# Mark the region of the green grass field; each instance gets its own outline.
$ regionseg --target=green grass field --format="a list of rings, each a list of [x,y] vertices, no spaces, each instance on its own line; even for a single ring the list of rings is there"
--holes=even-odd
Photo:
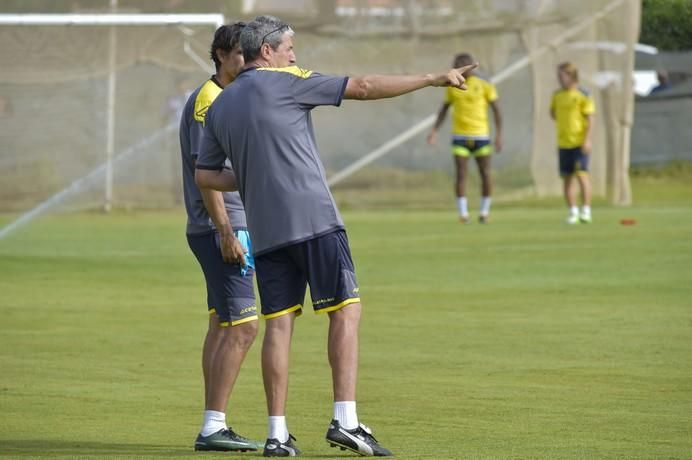
[[[345,211],[364,302],[358,415],[399,458],[692,458],[692,199],[686,184],[657,201],[646,184],[652,178],[637,181],[642,204],[630,208],[596,207],[594,225],[570,227],[561,224],[565,213],[558,201],[499,205],[492,226],[458,225],[453,211]],[[206,323],[202,276],[184,241],[182,211],[99,214],[69,214],[45,217],[0,242],[0,457],[188,458],[221,458],[229,455],[193,454],[191,447],[201,421],[200,349]],[[331,413],[329,370],[326,357],[326,318],[307,313],[298,320],[294,341],[288,422],[307,458],[343,458],[352,456],[329,448],[323,439]],[[245,435],[264,439],[266,421],[257,342],[246,362],[228,409],[230,424]],[[620,218],[637,218],[635,226],[620,226]]]

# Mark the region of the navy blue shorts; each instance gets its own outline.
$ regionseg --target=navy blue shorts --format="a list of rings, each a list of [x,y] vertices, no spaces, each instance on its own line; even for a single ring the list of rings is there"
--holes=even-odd
[[[200,264],[206,281],[207,291],[207,301],[209,312],[218,316],[221,326],[233,326],[258,319],[253,283],[253,270],[249,267],[245,275],[241,275],[241,265],[224,262],[221,253],[218,233],[214,231],[209,233],[196,235],[187,235],[188,244]]]
[[[559,148],[559,167],[560,175],[564,177],[565,176],[584,174],[588,174],[589,159],[589,155],[583,153],[581,147],[574,148],[567,149]]]
[[[267,319],[278,317],[291,312],[301,313],[305,298],[306,288],[309,284],[314,311],[320,313],[334,311],[353,303],[360,302],[359,293],[354,267],[345,230],[340,229],[306,241],[290,245],[255,257],[259,291],[262,307],[262,314]]]

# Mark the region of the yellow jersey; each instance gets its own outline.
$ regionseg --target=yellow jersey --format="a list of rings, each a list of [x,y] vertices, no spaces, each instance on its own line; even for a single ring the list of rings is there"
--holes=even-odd
[[[194,120],[200,123],[204,126],[207,111],[218,95],[222,92],[223,88],[221,88],[219,84],[212,79],[209,79],[200,89],[195,100],[193,116]]]
[[[587,128],[587,116],[595,113],[595,107],[594,102],[587,90],[580,88],[576,88],[566,90],[562,89],[554,92],[551,103],[551,110],[554,115],[556,123],[558,148],[574,148],[582,146],[584,142]]]
[[[446,93],[445,103],[451,106],[453,111],[452,134],[458,136],[481,138],[488,138],[490,132],[488,118],[488,104],[499,99],[495,85],[475,75],[471,75],[466,80],[467,91],[456,88],[448,87]]]

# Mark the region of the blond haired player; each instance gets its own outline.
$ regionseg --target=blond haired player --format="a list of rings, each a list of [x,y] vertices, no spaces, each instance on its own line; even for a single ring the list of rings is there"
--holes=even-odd
[[[595,112],[594,102],[587,90],[579,86],[578,71],[574,64],[567,62],[558,65],[558,78],[561,88],[553,94],[550,109],[551,116],[556,122],[559,157],[559,170],[563,180],[564,196],[569,209],[569,214],[566,220],[567,224],[588,223],[592,222],[591,211],[591,187],[588,169],[590,156],[592,149],[592,136],[593,116]],[[581,213],[577,205],[574,184],[575,176],[580,187],[582,204]]]

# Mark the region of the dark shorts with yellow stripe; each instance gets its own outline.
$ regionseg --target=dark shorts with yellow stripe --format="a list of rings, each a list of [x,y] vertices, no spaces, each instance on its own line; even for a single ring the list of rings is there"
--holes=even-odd
[[[209,312],[217,315],[221,326],[234,326],[258,319],[253,283],[253,276],[254,272],[251,268],[242,276],[240,264],[231,264],[224,262],[221,253],[218,233],[214,231],[205,234],[187,235],[188,244],[200,264],[206,281],[207,293],[207,301]]]
[[[305,298],[306,288],[309,284],[314,311],[320,313],[334,311],[353,303],[360,302],[358,285],[346,233],[343,228],[312,239],[287,246],[255,257],[259,291],[262,308],[262,314],[267,320],[293,312],[301,313]]]
[[[468,157],[472,156],[477,157],[481,157],[491,155],[493,152],[492,146],[489,139],[484,139],[462,138],[452,138],[452,152],[454,156]]]
[[[583,153],[581,145],[580,147],[570,148],[559,148],[559,170],[562,177],[574,175],[583,175],[588,174],[589,164],[589,155]]]

